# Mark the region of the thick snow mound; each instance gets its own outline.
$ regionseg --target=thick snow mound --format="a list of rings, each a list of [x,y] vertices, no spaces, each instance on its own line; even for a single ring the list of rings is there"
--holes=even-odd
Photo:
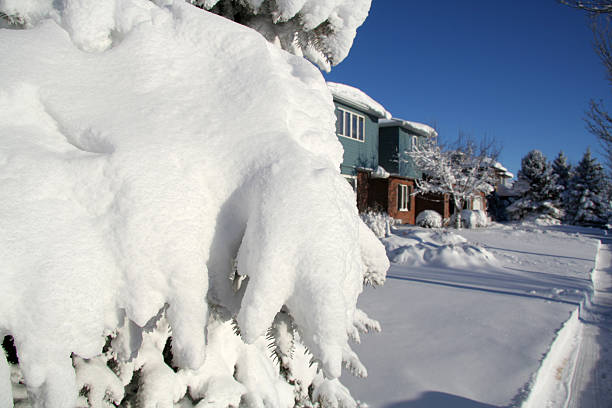
[[[401,230],[401,235],[393,235],[392,237],[383,239],[389,258],[393,263],[408,264],[416,266],[427,265],[443,267],[472,267],[496,265],[497,261],[494,255],[479,245],[467,242],[464,238],[457,234],[444,230],[429,231],[419,230]]]
[[[74,359],[96,359],[110,333],[118,361],[132,362],[143,353],[155,354],[159,365],[162,351],[148,346],[142,336],[165,319],[172,334],[173,364],[182,369],[199,369],[207,359],[206,340],[210,304],[227,320],[234,317],[244,343],[255,344],[264,336],[281,310],[291,316],[305,345],[319,363],[326,382],[339,377],[342,363],[358,363],[347,342],[349,332],[354,332],[355,306],[364,281],[382,282],[388,263],[383,248],[358,217],[352,190],[338,172],[343,152],[335,135],[332,97],[319,71],[302,58],[281,51],[252,30],[179,1],[161,8],[146,0],[68,1],[60,24],[47,19],[31,30],[0,30],[0,81],[5,85],[0,94],[0,335],[13,334],[28,391],[38,404],[53,407],[73,406],[82,376],[76,376],[73,366],[95,368]],[[150,395],[156,396],[154,379],[172,377],[175,373],[161,366],[150,374]],[[236,368],[237,374],[254,364],[256,357],[243,357]],[[177,384],[176,396],[186,391]],[[108,31],[113,43],[107,48]]]
[[[416,225],[427,228],[442,228],[442,216],[437,212],[433,210],[425,210],[420,212],[416,218]]]

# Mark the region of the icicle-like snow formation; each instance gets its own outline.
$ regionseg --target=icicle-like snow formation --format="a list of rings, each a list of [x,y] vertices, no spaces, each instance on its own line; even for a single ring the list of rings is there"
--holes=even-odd
[[[21,371],[31,395],[39,406],[73,407],[80,387],[90,401],[101,395],[123,396],[118,384],[141,383],[138,399],[145,404],[177,402],[189,389],[195,399],[217,394],[230,404],[243,399],[280,407],[287,401],[286,378],[299,376],[301,383],[293,380],[296,398],[318,397],[332,404],[347,398],[338,380],[342,363],[360,367],[346,340],[354,331],[356,301],[364,282],[382,283],[388,262],[382,246],[359,219],[351,189],[338,172],[343,152],[335,135],[332,97],[319,71],[307,61],[271,46],[259,33],[179,1],[161,7],[145,0],[67,0],[61,14],[25,30],[0,30],[0,183],[0,335],[14,336]],[[315,359],[316,375],[307,370],[310,358],[294,357],[293,367],[284,379],[261,343],[280,312],[290,315],[300,352]],[[258,381],[275,384],[265,396],[254,391],[262,386],[250,383],[244,370],[256,370]],[[30,13],[47,14],[45,0],[29,0]],[[228,351],[211,343],[215,336],[241,344]],[[164,341],[170,335],[173,371],[163,359]],[[0,390],[6,388],[6,363],[0,360]],[[226,370],[200,370],[208,364],[218,367],[224,351]],[[15,6],[14,0],[1,0],[0,7]],[[160,396],[159,381],[171,391]],[[114,371],[104,370],[111,359]],[[96,377],[104,384],[89,384]]]

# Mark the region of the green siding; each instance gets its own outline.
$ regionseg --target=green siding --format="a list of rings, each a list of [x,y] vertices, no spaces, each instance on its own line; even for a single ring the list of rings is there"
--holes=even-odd
[[[406,177],[417,179],[422,178],[422,172],[418,170],[412,159],[408,154],[404,154],[403,159],[400,163],[400,175]],[[419,139],[423,138],[422,137],[408,131],[406,129],[400,128],[399,131],[399,147],[400,151],[404,152],[412,150],[412,139],[415,135],[418,143],[420,143]]]
[[[424,136],[417,135],[399,126],[392,126],[388,127],[381,127],[379,133],[380,157],[380,165],[386,169],[390,173],[409,178],[417,179],[422,177],[422,172],[418,170],[413,161],[409,156],[403,153],[412,149],[411,142],[413,136],[417,136],[417,143],[423,143]],[[397,160],[399,156],[402,160]]]
[[[343,163],[341,165],[341,173],[347,175],[357,175],[356,168],[366,168],[375,169],[378,164],[378,119],[362,111],[358,110],[336,101],[333,102],[336,106],[364,117],[365,119],[364,142],[342,136],[337,136],[344,149]]]
[[[399,134],[398,127],[381,127],[379,130],[379,144],[380,148],[379,153],[379,162],[382,167],[390,173],[395,174],[399,174],[398,167],[398,142]]]

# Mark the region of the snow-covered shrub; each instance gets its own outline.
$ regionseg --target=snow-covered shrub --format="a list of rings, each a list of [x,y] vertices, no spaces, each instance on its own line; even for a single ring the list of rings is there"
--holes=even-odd
[[[474,228],[487,227],[489,224],[489,219],[485,211],[481,210],[462,210],[462,223],[465,228]]]
[[[442,216],[437,212],[433,210],[425,210],[420,212],[416,218],[416,225],[426,228],[441,228],[442,224]]]
[[[147,0],[65,0],[60,23],[46,19],[30,30],[0,30],[0,265],[0,336],[13,335],[18,354],[20,374],[36,407],[75,407],[79,390],[91,406],[123,398],[145,406],[190,405],[192,401],[213,405],[287,406],[312,404],[317,397],[331,406],[352,400],[338,380],[343,364],[365,374],[347,339],[365,325],[355,305],[364,283],[382,283],[388,263],[383,247],[358,216],[352,190],[338,172],[343,152],[335,134],[333,101],[321,73],[307,61],[273,47],[257,32],[177,0],[162,7]],[[0,354],[0,396],[10,399],[7,362]],[[277,351],[278,363],[268,355],[271,344]]]
[[[382,238],[388,236],[390,233],[390,228],[397,223],[397,221],[384,212],[369,210],[365,212],[360,214],[362,220],[372,231],[378,238]]]
[[[470,229],[471,228],[475,228],[486,227],[490,224],[490,220],[486,212],[482,210],[461,210],[461,227]],[[450,218],[449,225],[454,226],[456,222],[454,213]]]

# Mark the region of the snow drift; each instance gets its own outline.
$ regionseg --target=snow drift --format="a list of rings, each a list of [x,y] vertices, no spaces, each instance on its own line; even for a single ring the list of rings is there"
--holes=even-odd
[[[273,327],[290,327],[275,340],[291,337],[319,362],[317,376],[301,370],[306,391],[311,382],[320,401],[351,403],[348,394],[338,381],[342,363],[363,375],[365,370],[346,342],[368,318],[354,310],[363,282],[382,283],[388,262],[381,244],[359,219],[350,187],[338,173],[343,151],[335,136],[332,97],[319,71],[305,60],[277,49],[254,31],[179,1],[160,7],[146,0],[68,1],[61,14],[46,10],[48,1],[27,1],[37,11],[55,16],[28,30],[0,30],[0,141],[0,335],[12,334],[30,396],[40,406],[73,407],[80,385],[86,385],[91,405],[96,393],[86,378],[111,378],[103,389],[116,391],[131,381],[132,373],[139,372],[142,404],[178,402],[188,389],[195,400],[215,391],[229,402],[244,399],[254,406],[285,406],[293,403],[293,395],[281,386],[262,387],[258,382],[287,384],[279,370],[259,343]],[[239,332],[242,346],[214,347],[216,335],[233,345],[231,325]],[[162,359],[163,343],[170,337],[175,373]],[[7,395],[6,361],[0,356],[0,395]],[[112,372],[105,362],[112,357],[120,367]],[[112,340],[109,353],[101,354],[104,344]],[[290,325],[277,322],[286,315]],[[96,366],[106,375],[96,376]]]
[[[453,268],[462,267],[479,267],[496,265],[497,261],[494,255],[482,246],[469,242],[462,236],[446,230],[426,230],[407,229],[399,231],[402,236],[395,234],[382,240],[386,248],[390,260],[394,263],[417,266],[428,265]]]

